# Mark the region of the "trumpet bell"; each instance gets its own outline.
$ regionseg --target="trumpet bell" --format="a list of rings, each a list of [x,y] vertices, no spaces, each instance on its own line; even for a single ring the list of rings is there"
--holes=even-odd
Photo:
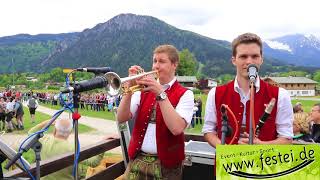
[[[127,88],[122,87],[125,82],[135,80],[144,76],[151,75],[153,74],[157,80],[158,76],[157,71],[151,71],[149,72],[143,73],[133,76],[126,77],[124,78],[120,78],[117,74],[113,72],[109,72],[105,74],[105,76],[108,82],[106,89],[107,94],[111,96],[115,96],[123,92],[125,93],[128,92],[134,92],[139,91],[144,87],[142,87],[139,85],[137,85]]]
[[[121,79],[116,73],[112,72],[109,72],[105,74],[106,78],[107,78],[108,84],[106,87],[106,91],[108,95],[112,96],[116,96],[120,93],[121,89]]]

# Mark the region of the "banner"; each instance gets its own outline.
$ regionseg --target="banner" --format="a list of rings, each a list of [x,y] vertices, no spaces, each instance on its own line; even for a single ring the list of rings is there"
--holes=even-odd
[[[320,178],[320,144],[313,144],[311,145],[218,145],[216,151],[216,179],[230,180],[241,179],[268,179],[272,180],[289,179],[305,180],[310,179],[314,180]]]

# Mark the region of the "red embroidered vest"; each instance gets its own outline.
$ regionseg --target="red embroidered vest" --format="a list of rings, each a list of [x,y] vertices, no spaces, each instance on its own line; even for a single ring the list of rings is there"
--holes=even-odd
[[[177,166],[179,164],[183,161],[185,157],[184,150],[184,134],[176,135],[178,136],[173,135],[167,127],[163,119],[161,111],[159,105],[157,105],[156,112],[156,131],[157,153],[162,165],[168,168]],[[155,93],[143,92],[141,94],[140,106],[138,110],[138,115],[136,119],[134,127],[129,146],[128,152],[130,159],[134,159],[140,151],[144,138],[147,129],[149,118],[151,115],[153,106],[156,102]],[[181,97],[187,89],[183,87],[176,81],[170,89],[166,90],[167,95],[169,100],[174,108],[176,107]]]
[[[260,79],[260,90],[255,94],[254,105],[254,112],[255,128],[259,121],[259,118],[263,115],[265,108],[265,104],[268,104],[272,98],[276,98],[276,102],[271,114],[261,129],[260,133],[258,138],[263,141],[268,141],[273,140],[277,138],[276,126],[275,121],[276,117],[278,96],[279,88],[271,85],[267,83]],[[239,141],[240,131],[244,109],[244,105],[241,103],[240,96],[237,92],[234,91],[234,81],[216,88],[215,99],[216,108],[217,116],[217,129],[218,137],[221,138],[221,128],[222,124],[220,108],[222,103],[228,105],[233,112],[236,117],[239,129],[239,133],[236,134],[235,145]],[[233,131],[231,137],[226,137],[226,144],[230,142],[236,130],[235,124],[230,114],[228,112],[228,124],[232,127]],[[250,110],[250,100],[248,100],[246,104],[246,131],[249,135]]]

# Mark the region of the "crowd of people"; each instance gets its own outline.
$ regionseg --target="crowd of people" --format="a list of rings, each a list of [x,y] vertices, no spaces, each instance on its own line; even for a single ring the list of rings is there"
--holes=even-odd
[[[82,109],[97,111],[112,111],[114,107],[118,106],[120,102],[120,96],[115,96],[117,97],[110,96],[105,93],[81,93],[80,95],[79,108]],[[61,102],[59,98],[59,94],[55,93],[35,93],[36,96],[39,100],[42,103],[54,105],[63,105],[63,102]],[[63,101],[64,101],[68,102],[67,96],[68,95],[64,94],[62,96]]]
[[[22,93],[18,91],[5,90],[5,91],[0,92],[0,130],[2,131],[6,130],[7,133],[13,132],[13,130],[23,130],[24,128],[24,119],[23,121],[24,113],[23,106],[21,101]]]

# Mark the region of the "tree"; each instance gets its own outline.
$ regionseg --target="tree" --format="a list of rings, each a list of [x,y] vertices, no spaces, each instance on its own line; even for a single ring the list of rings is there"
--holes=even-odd
[[[228,74],[224,74],[220,75],[217,79],[218,79],[220,84],[224,84],[229,82],[230,81],[234,79],[234,75]]]
[[[280,74],[280,76],[285,77],[291,76],[296,77],[304,77],[309,73],[302,71],[292,71],[288,72],[285,72]]]
[[[318,81],[316,82],[320,83],[320,70],[319,70],[315,72],[313,76],[313,80]]]
[[[177,69],[177,74],[181,76],[187,76],[196,75],[198,66],[198,63],[195,57],[188,49],[183,49],[179,54],[180,59],[180,63]]]

